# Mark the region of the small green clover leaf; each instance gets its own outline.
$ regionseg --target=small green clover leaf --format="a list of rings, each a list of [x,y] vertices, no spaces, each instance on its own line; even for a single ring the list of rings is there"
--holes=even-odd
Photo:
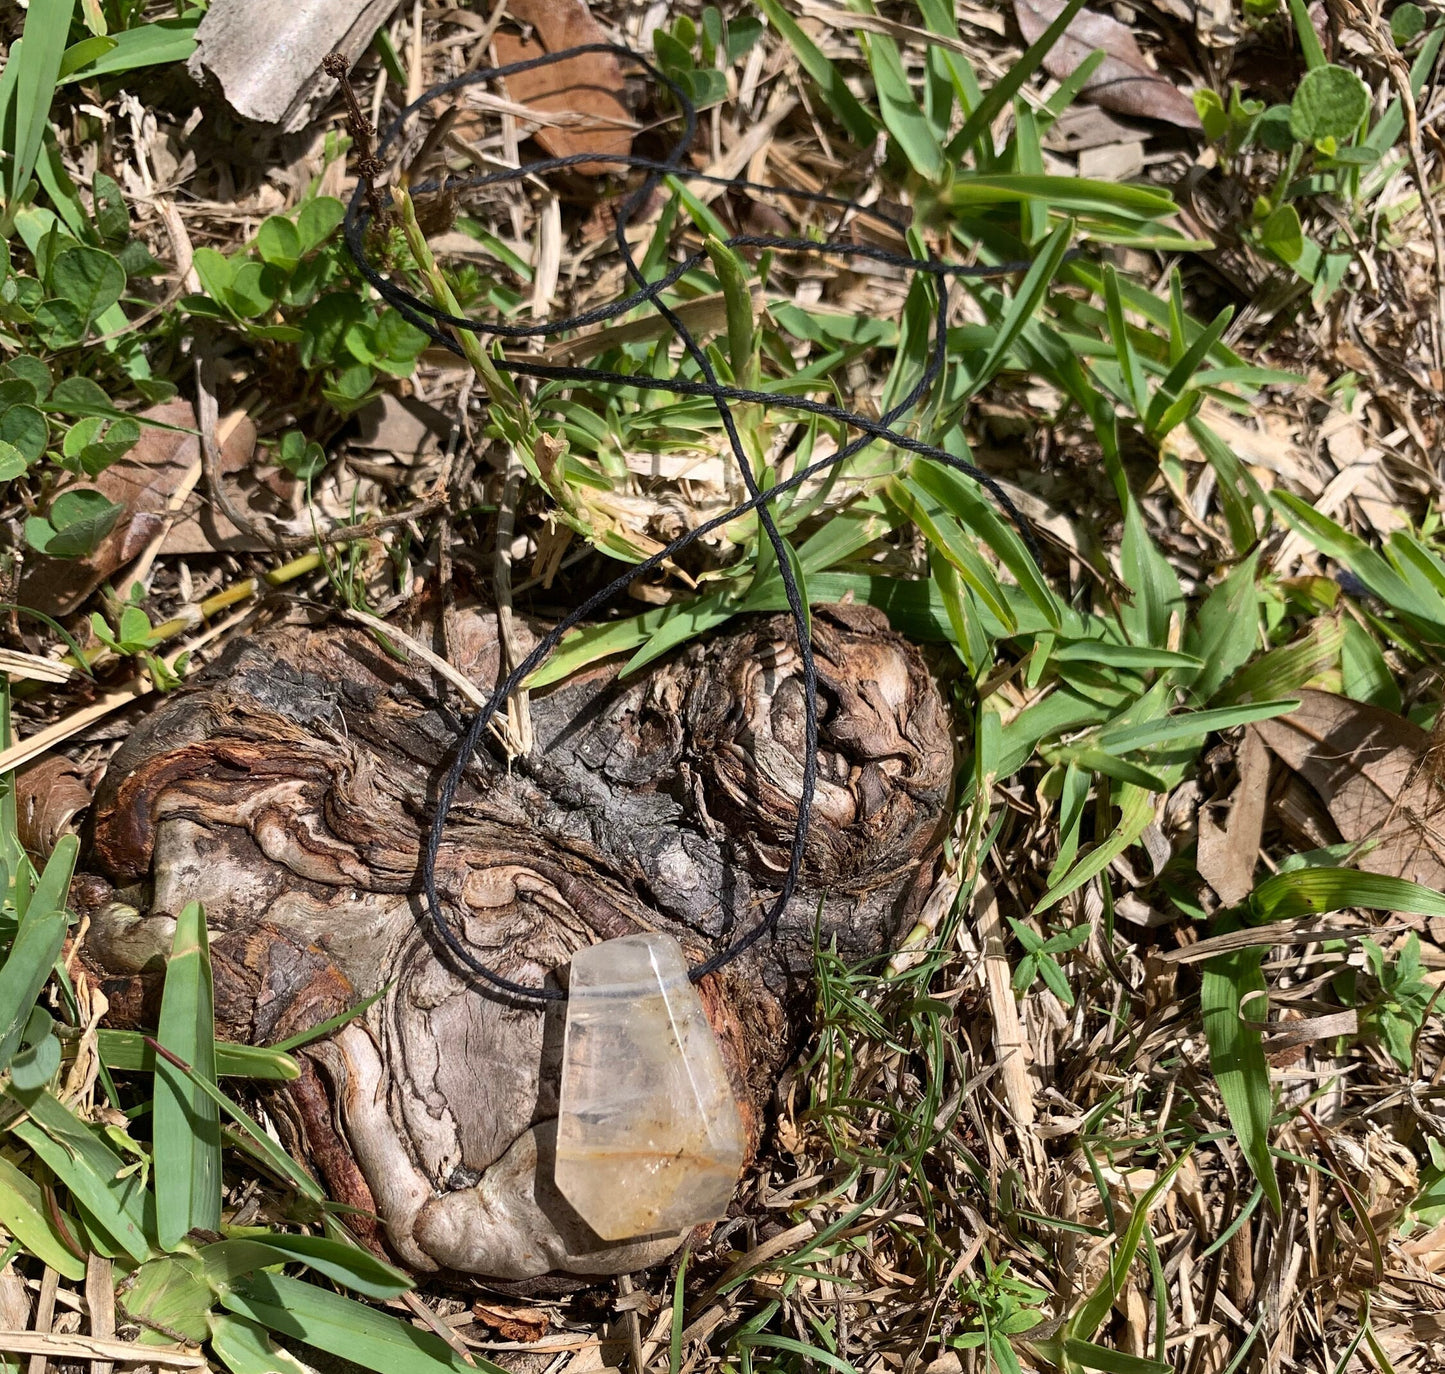
[[[24,527],[27,540],[36,551],[53,557],[72,558],[89,556],[112,530],[124,510],[123,506],[109,501],[101,492],[91,489],[70,489],[55,498],[46,517],[30,516]]]
[[[319,474],[326,464],[326,457],[323,448],[314,441],[307,441],[299,431],[292,430],[283,435],[277,456],[279,464],[299,480],[309,481]]]
[[[1337,145],[1352,137],[1367,117],[1370,104],[1369,90],[1356,74],[1343,67],[1331,64],[1313,69],[1302,78],[1290,106],[1289,131],[1296,141],[1313,146],[1326,139],[1333,139]]]
[[[1427,22],[1424,10],[1418,4],[1408,3],[1399,4],[1390,17],[1391,36],[1397,47],[1402,49],[1423,32]]]

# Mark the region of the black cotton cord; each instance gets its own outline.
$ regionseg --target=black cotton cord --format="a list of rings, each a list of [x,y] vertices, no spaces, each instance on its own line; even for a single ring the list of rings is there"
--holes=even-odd
[[[514,690],[542,664],[569,631],[628,587],[715,530],[754,510],[774,553],[800,655],[805,702],[803,778],[788,866],[780,890],[761,921],[689,972],[694,983],[735,959],[776,927],[800,881],[816,783],[818,742],[817,673],[803,597],[789,557],[789,548],[769,508],[774,500],[879,440],[939,462],[976,480],[999,502],[1037,556],[1032,533],[1004,489],[974,465],[893,428],[926,394],[945,368],[949,276],[992,276],[1023,270],[1027,263],[985,267],[962,265],[844,241],[768,235],[735,235],[722,241],[729,247],[865,259],[933,277],[937,298],[932,345],[923,371],[905,396],[875,421],[848,409],[805,397],[723,384],[705,351],[660,294],[707,259],[706,252],[692,253],[650,282],[644,277],[625,235],[631,218],[666,176],[790,199],[864,215],[901,233],[908,227],[897,219],[841,197],[693,173],[682,163],[697,128],[696,111],[683,90],[640,55],[618,45],[590,44],[495,68],[478,70],[432,88],[402,110],[379,143],[378,157],[393,149],[413,114],[466,86],[602,52],[636,65],[669,90],[683,112],[683,132],[662,159],[593,152],[546,159],[520,168],[414,185],[413,193],[502,185],[572,166],[606,163],[647,172],[643,182],[623,199],[616,214],[613,238],[635,290],[605,305],[562,319],[521,325],[452,315],[390,280],[367,259],[365,237],[370,218],[360,183],[347,208],[343,229],[348,247],[363,277],[409,322],[455,353],[462,351],[449,329],[502,338],[545,337],[613,319],[647,302],[657,309],[678,337],[702,378],[633,376],[613,370],[494,358],[498,371],[545,380],[662,391],[679,396],[707,396],[714,402],[749,498],[688,531],[587,597],[547,634],[499,685],[467,727],[439,791],[420,866],[428,915],[435,931],[457,962],[498,991],[525,1002],[565,1001],[563,989],[517,983],[495,972],[469,951],[442,911],[436,873],[444,827],[463,777],[488,725]],[[754,403],[836,421],[860,432],[839,450],[762,490],[748,462],[731,404]]]

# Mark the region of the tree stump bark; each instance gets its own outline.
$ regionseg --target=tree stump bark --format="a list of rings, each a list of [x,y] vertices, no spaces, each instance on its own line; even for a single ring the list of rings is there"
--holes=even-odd
[[[219,1036],[259,1044],[276,1043],[386,987],[385,995],[339,1032],[300,1051],[303,1078],[274,1092],[270,1104],[293,1148],[316,1168],[337,1200],[376,1211],[385,1247],[406,1267],[519,1281],[554,1272],[591,1275],[631,1271],[667,1258],[681,1236],[606,1244],[593,1235],[551,1185],[563,1005],[510,1002],[450,966],[419,904],[419,858],[436,791],[462,724],[446,685],[393,657],[362,630],[288,624],[239,641],[198,683],[169,696],[115,755],[95,801],[89,882],[77,885],[92,921],[84,953],[112,1001],[113,1022],[152,1025],[175,916],[188,900],[204,901],[211,930]],[[619,682],[613,663],[532,697],[535,748],[509,766],[484,752],[470,766],[443,840],[437,880],[449,920],[477,957],[517,982],[554,980],[584,944],[649,928],[671,932],[695,963],[760,919],[782,880],[801,782],[804,704],[796,644],[786,618],[756,618]],[[843,605],[814,611],[821,719],[820,773],[802,888],[773,934],[700,985],[755,1149],[775,1082],[806,1030],[815,939],[853,960],[880,953],[912,921],[932,882],[954,771],[953,729],[923,659],[870,609]],[[492,615],[464,610],[408,628],[480,685],[497,681],[499,659]]]

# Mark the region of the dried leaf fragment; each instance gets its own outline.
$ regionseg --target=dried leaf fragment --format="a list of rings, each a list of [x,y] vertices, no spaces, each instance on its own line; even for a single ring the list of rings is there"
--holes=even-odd
[[[16,778],[17,829],[21,843],[27,852],[43,860],[49,856],[61,836],[75,832],[74,819],[90,804],[98,774],[96,770],[84,770],[64,755],[53,754],[20,771]]]
[[[534,1307],[490,1305],[479,1302],[474,1304],[472,1311],[475,1318],[495,1330],[503,1340],[527,1343],[538,1341],[548,1333],[551,1323],[551,1315],[546,1310]]]
[[[1266,745],[1317,791],[1346,842],[1376,841],[1355,861],[1362,870],[1412,880],[1438,890],[1445,890],[1445,791],[1431,762],[1431,736],[1410,721],[1385,710],[1325,692],[1301,690],[1301,706],[1289,715],[1255,724]]]
[[[1083,86],[1082,96],[1116,113],[1160,120],[1191,130],[1202,127],[1191,99],[1149,65],[1129,29],[1112,18],[1083,11],[1075,16],[1060,39],[1042,60],[1046,71],[1060,80],[1067,78],[1097,49],[1105,51],[1106,57]],[[1014,0],[1015,14],[1025,41],[1031,44],[1039,39],[1064,8],[1063,0]]]
[[[1200,810],[1197,866],[1200,873],[1223,902],[1230,905],[1243,901],[1251,891],[1266,811],[1269,758],[1267,748],[1252,727],[1246,730],[1239,758],[1239,778],[1228,819],[1223,827],[1216,824],[1204,809]]]
[[[624,84],[622,69],[614,55],[599,52],[583,54],[505,78],[509,97],[551,118],[532,135],[550,155],[561,158],[590,152],[618,157],[630,152],[634,125],[619,96]],[[582,0],[521,0],[508,6],[510,17],[535,28],[535,40],[500,31],[494,39],[497,62],[505,66],[576,46],[609,42],[608,35],[591,15]],[[593,177],[619,168],[616,162],[577,163],[576,172]]]

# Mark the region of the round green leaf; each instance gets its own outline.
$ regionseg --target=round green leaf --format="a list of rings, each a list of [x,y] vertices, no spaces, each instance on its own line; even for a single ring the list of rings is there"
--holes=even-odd
[[[1369,91],[1361,79],[1346,68],[1332,64],[1312,69],[1302,78],[1290,107],[1289,130],[1298,142],[1312,144],[1317,140],[1331,137],[1341,142],[1351,137],[1367,116],[1370,103]]]
[[[345,207],[341,201],[332,197],[319,197],[304,202],[298,214],[296,226],[300,239],[303,253],[309,252],[327,239],[340,223],[345,213]]]
[[[263,222],[258,232],[256,242],[257,248],[264,261],[289,273],[297,264],[302,254],[301,237],[295,225],[289,220],[280,216],[273,216]]]
[[[192,264],[204,290],[212,299],[224,304],[235,273],[235,267],[230,259],[214,249],[200,246],[193,254]]]
[[[227,302],[234,311],[243,318],[253,318],[263,314],[273,307],[283,282],[277,269],[261,262],[249,261],[241,264],[236,270],[227,293]]]
[[[70,303],[80,311],[87,325],[119,300],[125,286],[125,272],[113,255],[100,249],[80,245],[63,250],[57,255],[51,267],[50,286],[55,296]]]
[[[58,297],[43,300],[34,310],[34,322],[37,333],[47,347],[58,350],[77,346],[84,341],[88,331],[89,322],[80,306],[71,301]]]
[[[51,533],[41,551],[56,557],[83,557],[93,552],[114,527],[125,507],[108,500],[101,492],[91,489],[73,489],[62,493],[52,504],[48,518]]]
[[[1297,261],[1303,252],[1304,240],[1301,221],[1297,211],[1292,205],[1282,205],[1269,214],[1259,231],[1261,245],[1285,261],[1291,263]]]
[[[301,346],[301,362],[306,366],[335,362],[347,329],[364,318],[363,306],[354,293],[335,292],[322,296],[301,320],[300,325],[306,336]]]
[[[110,414],[115,410],[107,393],[92,379],[78,375],[64,378],[55,386],[49,402],[49,407],[63,414],[81,416],[95,413]]]
[[[313,441],[307,441],[299,431],[291,430],[283,435],[278,454],[278,462],[294,476],[303,481],[308,481],[317,475],[326,466],[326,457],[321,445]]]
[[[67,433],[63,442],[63,452],[67,468],[94,477],[126,453],[140,438],[140,426],[134,419],[124,416],[111,420],[98,415],[79,420]]]
[[[29,466],[24,456],[14,445],[0,440],[0,482],[9,482],[23,475]]]
[[[49,429],[44,415],[33,405],[13,405],[0,415],[0,439],[13,446],[23,455],[27,463],[39,461],[49,443]]]
[[[1392,38],[1397,47],[1404,47],[1422,32],[1426,26],[1426,16],[1424,11],[1419,5],[1407,2],[1399,5],[1392,13],[1390,19],[1390,27]]]
[[[17,404],[35,405],[39,399],[36,388],[32,382],[23,378],[13,377],[0,381],[0,413]]]
[[[19,379],[29,381],[36,391],[37,403],[44,400],[49,394],[53,383],[49,369],[41,360],[29,355],[22,354],[13,358],[0,369],[0,377]]]

